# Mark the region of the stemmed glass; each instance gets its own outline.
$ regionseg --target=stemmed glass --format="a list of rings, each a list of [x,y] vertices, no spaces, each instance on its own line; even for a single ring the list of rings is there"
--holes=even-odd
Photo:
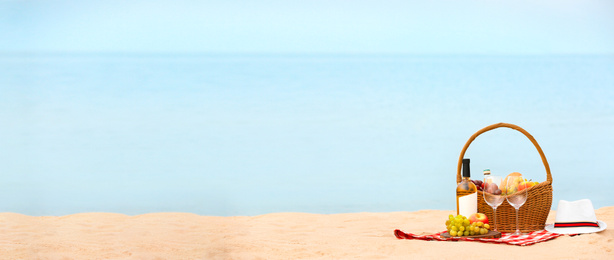
[[[498,206],[500,206],[505,199],[500,188],[501,186],[502,176],[497,176],[491,175],[484,178],[484,187],[483,194],[485,202],[493,209],[494,223],[494,231],[498,231],[497,229],[497,225],[496,210]]]
[[[520,235],[522,234],[519,229],[519,225],[518,216],[519,208],[526,202],[527,198],[527,190],[526,188],[519,191],[518,188],[520,184],[523,180],[522,176],[508,176],[505,185],[505,189],[507,196],[506,198],[510,205],[514,207],[516,211],[516,231],[511,235]]]

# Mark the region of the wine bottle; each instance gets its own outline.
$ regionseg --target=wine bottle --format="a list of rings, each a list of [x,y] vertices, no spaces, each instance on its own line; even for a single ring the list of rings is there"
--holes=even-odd
[[[456,191],[457,215],[462,215],[468,217],[474,213],[477,213],[477,189],[473,182],[470,179],[470,159],[464,158],[462,162],[463,163],[462,170],[462,180],[458,185]]]

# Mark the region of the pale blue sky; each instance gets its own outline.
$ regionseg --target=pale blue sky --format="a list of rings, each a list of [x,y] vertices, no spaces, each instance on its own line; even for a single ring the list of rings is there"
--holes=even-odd
[[[425,54],[503,54],[614,53],[614,0],[525,0],[503,1],[499,0],[371,1],[327,0],[298,1],[294,0],[244,1],[229,0],[211,1],[38,1],[0,0],[0,52],[98,51],[107,52],[157,52],[246,53],[262,52],[271,53],[392,53]]]

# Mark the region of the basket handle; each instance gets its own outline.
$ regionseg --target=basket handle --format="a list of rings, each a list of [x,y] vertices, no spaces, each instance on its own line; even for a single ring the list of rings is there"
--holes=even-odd
[[[471,143],[480,135],[488,131],[498,128],[505,127],[513,129],[518,131],[522,133],[533,143],[540,155],[546,171],[547,177],[548,182],[552,183],[552,178],[550,168],[546,158],[541,148],[537,142],[532,135],[522,128],[516,125],[501,122],[501,123],[494,124],[486,127],[480,130],[471,136],[467,142],[464,146],[459,157],[457,169],[457,183],[460,183],[461,179],[461,174],[462,160],[464,157],[466,151]]]

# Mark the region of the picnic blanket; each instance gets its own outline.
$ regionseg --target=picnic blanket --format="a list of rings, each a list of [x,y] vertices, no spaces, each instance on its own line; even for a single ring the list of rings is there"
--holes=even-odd
[[[521,235],[512,235],[512,233],[502,233],[500,238],[481,238],[459,237],[444,238],[440,235],[446,231],[443,231],[438,233],[425,235],[416,235],[411,233],[407,233],[397,229],[393,232],[398,239],[415,239],[431,241],[472,241],[486,243],[505,244],[521,246],[527,246],[553,239],[563,235],[563,234],[552,233],[545,230],[535,231]]]

